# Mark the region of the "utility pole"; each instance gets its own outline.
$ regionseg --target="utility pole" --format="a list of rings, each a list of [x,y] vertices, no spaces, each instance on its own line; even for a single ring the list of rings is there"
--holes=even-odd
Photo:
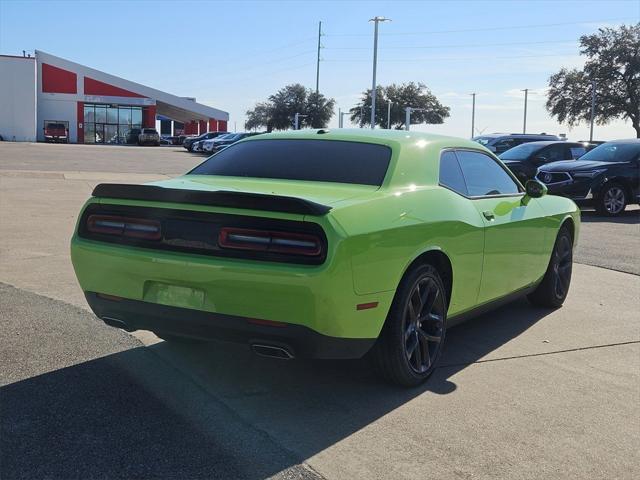
[[[472,98],[472,112],[471,131],[471,138],[473,138],[475,134],[475,108],[476,94],[475,92],[471,94]]]
[[[316,80],[316,94],[320,93],[319,92],[319,79],[320,57],[321,42],[322,30],[322,23],[320,20],[319,25],[318,32],[317,53],[317,59]]]
[[[591,107],[590,130],[590,142],[594,141],[593,140],[593,135],[595,115],[596,97],[596,81],[594,78],[591,83],[592,90]]]
[[[388,102],[387,115],[387,129],[390,129],[390,123],[391,109],[391,105],[394,103],[390,101]]]
[[[525,90],[520,90],[525,92],[524,103],[524,113],[523,130],[523,134],[526,134],[526,127],[527,113],[527,109],[528,93],[529,89],[523,89]]]
[[[377,16],[369,20],[370,22],[374,22],[374,40],[373,63],[372,85],[371,102],[371,129],[375,129],[375,119],[376,97],[376,80],[377,58],[378,30],[378,25],[380,22],[391,21],[391,20],[381,16]]]

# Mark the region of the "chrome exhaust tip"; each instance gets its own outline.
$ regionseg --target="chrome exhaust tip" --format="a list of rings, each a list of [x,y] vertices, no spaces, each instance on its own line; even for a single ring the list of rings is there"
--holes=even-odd
[[[287,349],[283,347],[279,346],[263,344],[254,343],[250,345],[253,351],[253,352],[260,356],[280,359],[287,360],[293,359],[294,355]]]

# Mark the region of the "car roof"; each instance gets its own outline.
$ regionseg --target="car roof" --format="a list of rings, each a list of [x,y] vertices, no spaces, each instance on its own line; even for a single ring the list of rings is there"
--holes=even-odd
[[[285,139],[321,139],[378,143],[396,142],[398,143],[411,144],[418,140],[422,140],[430,143],[445,140],[449,140],[453,142],[457,145],[465,144],[470,147],[478,149],[479,143],[456,137],[414,131],[378,129],[348,129],[344,128],[334,129],[324,129],[306,129],[267,133],[244,140],[249,141],[265,140],[278,138]]]
[[[640,143],[640,138],[635,138],[637,139],[626,139],[614,140],[605,142],[605,143],[610,144],[635,144]]]
[[[553,137],[557,138],[557,136],[553,134],[542,133],[538,134],[527,134],[505,133],[493,133],[487,134],[479,135],[473,138],[500,138],[504,137],[521,138],[527,138],[544,137],[548,138]]]
[[[530,146],[532,145],[536,146],[545,147],[551,145],[558,144],[569,145],[582,146],[585,144],[582,142],[578,142],[562,140],[541,140],[543,141],[538,141],[523,143],[513,148],[515,148],[526,145]]]

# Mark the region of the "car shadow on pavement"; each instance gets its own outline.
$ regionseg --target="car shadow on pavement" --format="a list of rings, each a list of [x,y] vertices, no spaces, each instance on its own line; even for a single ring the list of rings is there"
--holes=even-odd
[[[255,357],[246,346],[218,343],[191,346],[162,342],[151,346],[131,349],[6,385],[0,389],[1,439],[1,478],[265,478],[291,468],[421,395],[445,395],[466,386],[456,383],[456,374],[500,348],[543,318],[550,311],[531,307],[524,299],[448,330],[446,348],[439,367],[424,386],[407,390],[383,383],[373,374],[367,361],[284,361]]]
[[[606,223],[629,224],[640,224],[640,209],[629,210],[629,209],[614,217],[603,215],[593,210],[581,210],[581,221],[584,223]]]

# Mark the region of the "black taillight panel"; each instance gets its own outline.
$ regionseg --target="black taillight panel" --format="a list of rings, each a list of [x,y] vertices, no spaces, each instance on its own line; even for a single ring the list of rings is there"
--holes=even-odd
[[[247,216],[144,207],[101,204],[91,204],[85,210],[79,223],[78,235],[82,238],[149,249],[174,251],[212,256],[247,259],[276,262],[316,265],[324,263],[327,252],[327,240],[323,229],[316,223]]]

